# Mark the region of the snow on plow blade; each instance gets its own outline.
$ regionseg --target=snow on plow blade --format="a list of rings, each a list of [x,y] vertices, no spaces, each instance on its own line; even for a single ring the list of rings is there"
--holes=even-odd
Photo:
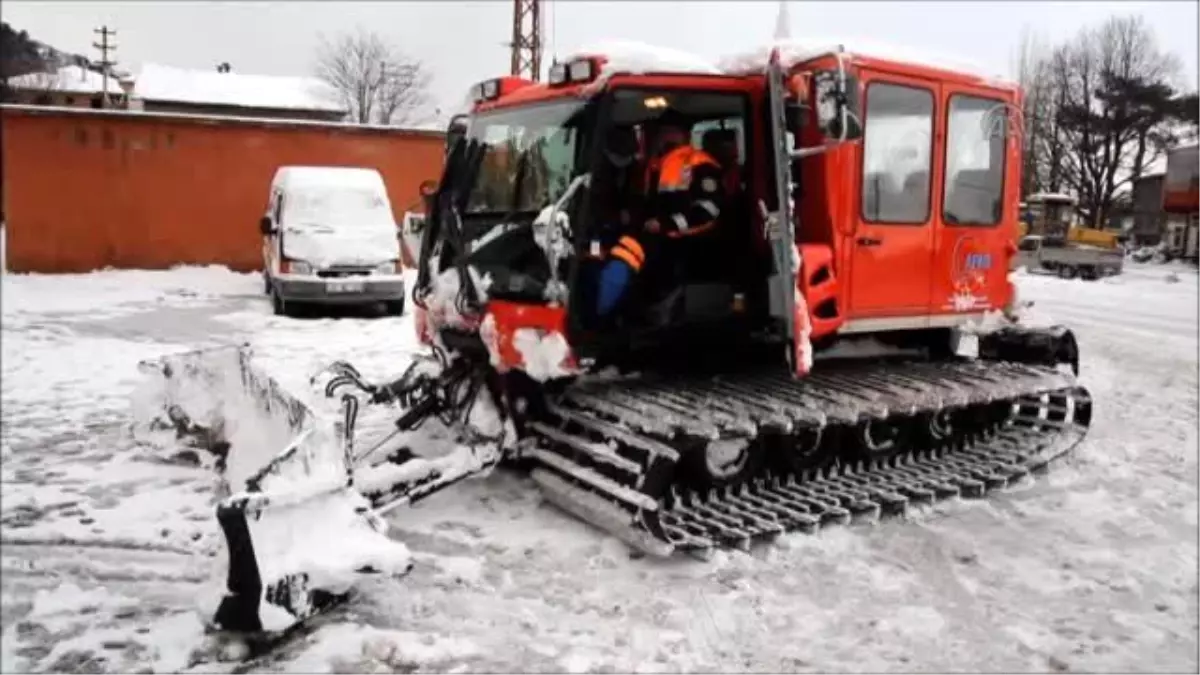
[[[342,421],[336,413],[321,414],[254,367],[249,347],[241,346],[186,352],[139,364],[147,378],[135,401],[135,433],[168,433],[206,455],[223,479],[223,494],[216,513],[228,549],[228,571],[225,594],[212,620],[219,630],[280,632],[345,598],[362,572],[401,576],[412,567],[407,547],[387,537],[385,523],[371,511],[367,500],[351,486],[350,447]],[[357,400],[342,401],[343,411],[357,412]]]

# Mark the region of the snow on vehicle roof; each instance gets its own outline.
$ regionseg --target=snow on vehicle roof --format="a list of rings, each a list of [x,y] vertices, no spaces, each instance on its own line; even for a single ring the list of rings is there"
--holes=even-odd
[[[8,78],[7,83],[12,88],[88,94],[96,94],[106,91],[111,94],[123,94],[118,78],[112,75],[108,76],[107,91],[105,88],[103,75],[76,65],[68,65],[51,72],[36,72]]]
[[[383,178],[376,169],[363,167],[307,166],[283,166],[278,168],[273,183],[278,186],[293,189],[302,189],[307,187],[336,188],[351,188],[356,189],[367,188],[374,189],[383,185]]]
[[[761,70],[767,65],[772,49],[779,47],[782,64],[789,68],[795,64],[837,51],[840,44],[847,54],[900,63],[909,63],[973,76],[998,86],[1015,87],[1015,83],[977,63],[960,57],[907,46],[893,45],[862,38],[849,38],[843,41],[821,36],[821,38],[797,38],[772,41],[756,50],[726,55],[717,62],[725,72],[738,73]]]
[[[212,70],[194,70],[149,63],[144,65],[135,80],[134,95],[144,100],[297,110],[314,110],[336,112],[344,112],[344,107],[336,102],[336,95],[328,85],[314,78],[223,73]]]
[[[607,61],[600,76],[622,73],[636,74],[656,72],[661,73],[686,73],[721,74],[721,70],[717,65],[701,56],[680,50],[628,40],[605,40],[581,48],[562,60],[567,62],[588,56],[604,56]]]

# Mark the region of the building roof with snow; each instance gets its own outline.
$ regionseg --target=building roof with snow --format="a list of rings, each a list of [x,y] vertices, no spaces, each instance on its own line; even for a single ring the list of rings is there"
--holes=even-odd
[[[34,91],[50,91],[62,93],[85,94],[98,94],[105,91],[104,75],[77,65],[67,65],[50,72],[35,72],[9,78],[6,82],[10,88]],[[110,75],[107,81],[107,90],[108,94],[121,95],[123,91],[116,76]]]
[[[344,115],[346,110],[337,100],[334,92],[326,84],[315,78],[287,76],[254,75],[212,70],[193,70],[155,64],[144,64],[134,80],[134,96],[146,103],[182,104],[182,106],[219,107],[324,113],[331,115]]]

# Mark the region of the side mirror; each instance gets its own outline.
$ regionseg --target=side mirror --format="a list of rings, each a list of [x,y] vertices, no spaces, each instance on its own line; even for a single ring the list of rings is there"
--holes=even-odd
[[[263,216],[260,221],[260,231],[263,236],[268,236],[274,233],[274,227],[270,217],[268,216]]]
[[[857,115],[859,107],[859,95],[855,78],[847,73],[844,87],[837,71],[821,71],[814,74],[811,79],[811,106],[814,110],[817,125],[823,135],[830,141],[853,140],[861,137],[862,131]],[[846,127],[843,131],[843,122]]]

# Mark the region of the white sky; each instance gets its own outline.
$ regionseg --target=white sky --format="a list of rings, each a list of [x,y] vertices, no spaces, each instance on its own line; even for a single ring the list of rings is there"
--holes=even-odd
[[[508,73],[512,2],[506,0],[463,2],[189,2],[184,0],[121,2],[72,2],[3,0],[3,20],[62,50],[94,56],[92,29],[105,23],[118,31],[116,58],[122,68],[133,71],[144,61],[182,67],[211,68],[223,60],[231,63],[235,72],[282,75],[309,75],[319,38],[362,25],[380,33],[410,55],[425,60],[435,75],[432,94],[443,110],[456,108],[473,82]],[[989,2],[979,1],[899,2],[828,2],[790,1],[788,8],[792,36],[849,35],[958,55],[1007,75],[1023,28],[1028,27],[1047,41],[1058,42],[1114,14],[1142,14],[1164,47],[1182,58],[1187,88],[1197,88],[1197,2]],[[547,0],[544,27],[546,64],[553,53],[564,55],[579,46],[610,38],[650,42],[711,57],[754,48],[772,36],[779,7],[778,1],[664,2]]]

